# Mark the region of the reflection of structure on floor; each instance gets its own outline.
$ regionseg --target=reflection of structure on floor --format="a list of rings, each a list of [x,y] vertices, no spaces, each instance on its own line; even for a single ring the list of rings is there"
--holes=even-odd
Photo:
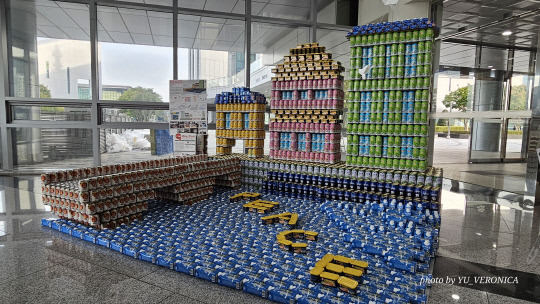
[[[241,205],[227,203],[230,196],[238,192],[230,191],[214,195],[211,199],[187,207],[155,201],[149,202],[149,211],[143,219],[115,230],[96,231],[66,220],[42,220],[44,225],[60,231],[76,230],[81,238],[140,260],[145,261],[199,278],[285,304],[294,299],[301,303],[311,303],[320,300],[325,302],[344,301],[357,303],[374,299],[383,300],[388,299],[400,303],[426,301],[426,277],[432,255],[436,249],[438,235],[435,222],[419,222],[414,219],[425,212],[413,208],[411,216],[402,216],[405,211],[387,206],[377,211],[366,204],[354,204],[362,213],[354,213],[349,202],[330,202],[324,203],[267,195],[265,199],[277,202],[284,208],[297,211],[302,219],[302,228],[314,230],[318,227],[326,227],[319,235],[318,241],[310,244],[310,249],[303,254],[279,250],[275,240],[267,237],[278,234],[283,228],[278,225],[265,225],[261,223],[259,214],[243,211]],[[354,259],[367,262],[369,266],[363,274],[363,284],[357,287],[358,295],[344,294],[338,289],[319,285],[314,287],[310,279],[310,269],[316,266],[316,262],[329,252],[348,256]],[[361,227],[352,225],[352,221],[369,223]],[[385,217],[402,214],[398,221]],[[382,294],[374,294],[372,290],[381,290]],[[332,258],[333,262],[339,263],[342,259]],[[350,259],[342,262],[352,265]],[[358,239],[352,240],[351,235],[356,235]]]

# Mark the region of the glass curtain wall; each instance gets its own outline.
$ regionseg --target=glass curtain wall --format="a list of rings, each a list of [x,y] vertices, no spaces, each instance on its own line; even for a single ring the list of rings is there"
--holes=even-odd
[[[250,7],[243,0],[189,0],[101,1],[6,0],[4,8],[9,23],[1,26],[7,32],[8,48],[2,50],[9,59],[5,102],[9,110],[5,117],[7,124],[0,126],[10,138],[2,138],[2,152],[7,152],[8,163],[2,163],[2,169],[32,169],[77,167],[127,161],[125,156],[147,158],[172,156],[165,147],[167,139],[157,140],[168,131],[168,83],[170,79],[207,79],[210,105],[214,94],[250,83],[253,89],[270,96],[271,69],[295,44],[313,42],[316,37],[347,66],[347,51],[340,52],[341,46],[347,46],[346,34],[350,26],[340,24],[334,1],[316,0],[249,1]],[[246,42],[249,43],[250,55],[246,58]],[[174,11],[173,4],[177,4],[178,12]],[[7,148],[5,142],[14,143]],[[216,141],[209,138],[209,144]]]

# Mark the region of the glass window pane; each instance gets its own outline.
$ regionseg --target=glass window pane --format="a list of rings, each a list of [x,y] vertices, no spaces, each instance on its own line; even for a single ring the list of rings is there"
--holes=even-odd
[[[178,65],[179,79],[202,79],[207,80],[207,95],[211,100],[218,92],[229,91],[234,87],[244,86],[245,71],[244,46],[244,32],[245,22],[237,20],[183,15],[178,16],[179,38]]]
[[[138,109],[126,108],[119,109],[115,108],[103,108],[102,111],[102,121],[105,122],[169,122],[169,111],[167,110]]]
[[[446,66],[458,67],[469,68],[474,68],[475,66],[476,46],[472,45],[467,45],[452,43],[442,42],[440,50],[440,60],[439,64],[443,69],[445,65]]]
[[[251,49],[252,53],[251,74],[251,83],[252,91],[260,92],[268,98],[271,96],[271,79],[273,75],[270,70],[279,62],[283,60],[283,56],[288,55],[291,48],[295,48],[298,44],[309,43],[309,30],[307,27],[295,26],[286,26],[254,22],[252,25],[252,44]]]
[[[444,71],[442,68],[435,74],[435,90],[433,98],[436,100],[435,107],[436,112],[462,112],[471,111],[472,109],[474,94],[474,87],[475,83],[474,72],[472,69],[463,69],[459,67],[445,67]]]
[[[12,120],[30,120],[53,121],[91,121],[90,109],[86,108],[70,107],[50,107],[28,106],[12,106]]]
[[[158,130],[144,129],[108,129],[100,129],[101,143],[105,143],[102,148],[101,153],[101,160],[103,165],[107,165],[119,163],[125,163],[128,158],[131,161],[141,161],[146,160],[172,157],[172,136],[169,135],[169,129]]]
[[[65,168],[75,168],[93,166],[92,149],[92,129],[70,128],[12,128],[13,144],[14,165],[16,170],[36,169],[43,170],[51,170]]]
[[[242,0],[208,0],[204,1],[198,0],[178,0],[178,8],[186,8],[204,10],[233,13],[240,14],[245,14],[245,2]]]
[[[529,72],[529,68],[531,52],[527,51],[516,50],[514,51],[513,66],[513,72],[518,72],[527,73]]]
[[[267,17],[282,18],[286,19],[301,20],[310,20],[310,0],[253,0],[252,5],[252,15]]]
[[[350,46],[349,42],[346,37],[347,30],[333,30],[317,29],[317,41],[321,45],[326,47],[326,52],[331,53],[332,55],[332,59],[335,60],[340,61],[343,67],[345,67],[346,71],[350,71]],[[350,73],[346,72],[342,74],[347,81],[350,77]]]
[[[433,166],[441,167],[445,164],[453,164],[455,163],[464,164],[468,163],[470,129],[471,119],[433,119],[430,123],[435,125],[434,149],[433,156]]]
[[[100,62],[101,88],[101,99],[108,100],[159,102],[169,102],[168,85],[169,81],[173,76],[172,65],[173,60],[172,41],[172,14],[158,12],[99,6],[98,11],[98,31]]]
[[[525,156],[525,151],[523,151],[523,144],[527,139],[526,135],[527,127],[525,119],[509,119],[508,121],[507,128],[506,151],[505,158],[521,158]]]
[[[10,59],[12,66],[10,73],[10,95],[17,97],[80,99],[90,99],[90,83],[91,79],[89,29],[89,11],[87,5],[43,0],[38,1],[30,0],[11,0],[9,7],[10,22],[8,26],[12,55]]]

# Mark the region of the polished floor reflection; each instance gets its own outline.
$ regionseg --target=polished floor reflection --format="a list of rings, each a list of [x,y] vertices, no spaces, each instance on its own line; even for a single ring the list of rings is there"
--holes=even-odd
[[[158,267],[42,227],[40,223],[41,218],[50,217],[47,207],[42,204],[39,178],[32,176],[0,177],[0,303],[38,302],[43,303],[80,303],[83,298],[85,302],[174,303],[253,303],[266,301],[248,294],[226,288],[179,273]],[[539,237],[540,211],[527,196],[445,179],[442,194],[442,222],[438,255],[434,267],[434,277],[444,279],[443,283],[435,283],[430,291],[428,303],[526,303],[525,300],[540,301],[540,241]],[[446,278],[490,276],[518,276],[518,284],[507,284],[502,286],[495,284],[448,284]]]

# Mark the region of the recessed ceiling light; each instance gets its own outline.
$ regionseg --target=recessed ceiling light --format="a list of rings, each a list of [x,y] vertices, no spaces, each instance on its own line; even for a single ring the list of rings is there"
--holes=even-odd
[[[489,65],[488,68],[493,68],[493,66],[491,65]]]
[[[505,31],[501,34],[504,36],[508,36],[512,34],[512,31],[506,30],[508,31]]]
[[[455,300],[459,300],[460,299],[459,295],[455,294],[452,294],[452,298]]]

